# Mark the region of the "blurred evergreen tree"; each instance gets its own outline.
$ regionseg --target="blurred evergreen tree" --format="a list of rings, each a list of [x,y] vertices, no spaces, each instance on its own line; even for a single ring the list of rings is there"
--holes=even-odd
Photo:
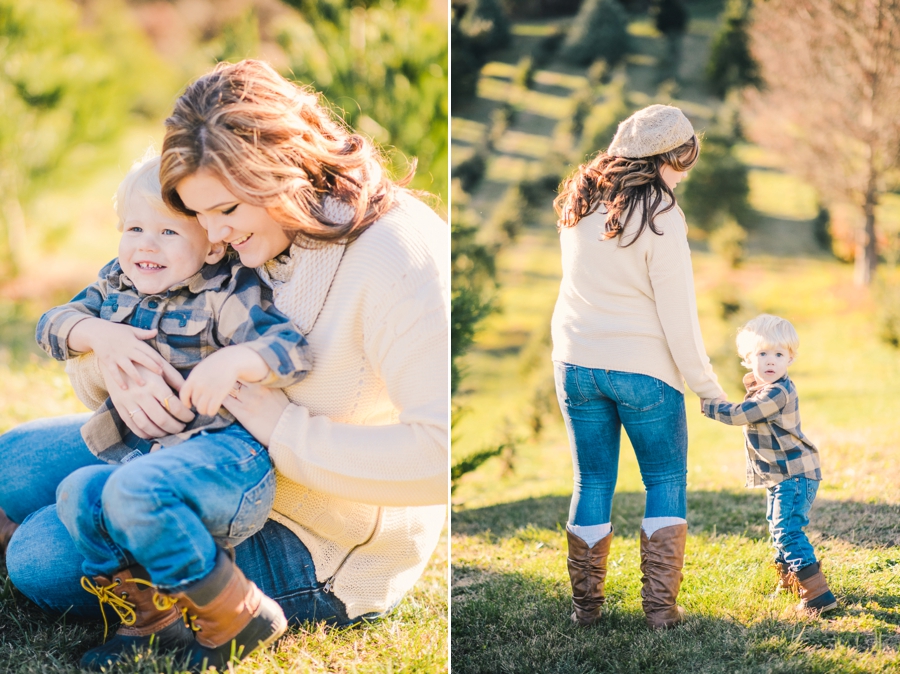
[[[418,169],[412,186],[439,194],[446,203],[448,183],[448,116],[447,65],[448,49],[446,24],[429,16],[432,7],[427,0],[382,1],[328,0],[313,2],[306,0],[285,0],[303,14],[302,20],[284,23],[277,40],[290,59],[289,77],[319,90],[349,125],[372,138],[387,150],[399,175],[406,173],[405,157],[418,158]]]
[[[451,22],[450,40],[452,47],[450,55],[451,63],[451,96],[453,101],[457,102],[475,97],[480,69],[484,63],[484,59],[480,55],[473,40],[460,28],[459,20],[454,16]]]
[[[510,40],[510,23],[499,0],[471,0],[460,22],[460,28],[470,39],[477,52],[484,55],[496,49],[502,48],[508,45]]]
[[[629,48],[629,40],[627,30],[628,17],[622,5],[616,0],[585,0],[573,21],[562,47],[560,56],[574,65],[587,65],[603,57],[611,67],[624,58]]]
[[[758,65],[750,51],[749,32],[751,0],[730,0],[721,21],[719,31],[713,39],[710,56],[706,70],[707,80],[713,92],[722,99],[730,90],[743,88],[749,86],[759,87],[762,83]]]
[[[51,184],[81,180],[96,167],[101,148],[115,141],[137,113],[147,118],[162,115],[174,90],[171,72],[155,57],[147,40],[130,21],[122,2],[108,2],[90,23],[83,22],[78,4],[65,0],[0,0],[0,197],[0,276],[15,276],[40,237],[26,223],[25,207],[38,190]]]
[[[477,239],[482,224],[478,218],[468,207],[468,198],[459,185],[455,179],[451,214],[451,394],[456,392],[461,376],[458,359],[470,348],[478,323],[491,312],[493,306],[491,296],[495,287],[495,250]]]
[[[689,18],[688,12],[682,0],[655,0],[651,8],[651,14],[654,19],[655,26],[659,32],[667,36],[684,33],[687,27]]]
[[[724,136],[710,135],[703,140],[700,158],[676,196],[687,217],[688,223],[710,232],[725,221],[726,216],[732,216],[738,223],[747,224],[749,187],[747,167],[733,154],[733,139]]]

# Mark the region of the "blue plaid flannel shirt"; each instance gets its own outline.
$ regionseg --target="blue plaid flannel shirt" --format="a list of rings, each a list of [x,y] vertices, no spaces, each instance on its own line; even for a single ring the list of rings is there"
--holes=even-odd
[[[240,344],[255,350],[269,366],[270,374],[262,383],[272,387],[286,387],[303,379],[312,365],[307,341],[286,316],[275,308],[271,289],[262,282],[254,270],[244,267],[236,254],[230,254],[217,263],[204,266],[197,274],[160,294],[146,295],[138,292],[115,259],[100,271],[97,281],[83,290],[68,303],[50,310],[41,317],[36,330],[37,341],[48,354],[61,361],[81,355],[68,349],[67,338],[73,327],[82,320],[95,317],[144,329],[158,329],[157,337],[146,341],[185,377],[204,357],[225,346]],[[119,463],[133,459],[148,451],[152,444],[133,435],[108,398],[82,429],[82,436],[93,453],[109,463]],[[235,420],[224,408],[215,416],[198,415],[182,432],[156,439],[161,446],[175,445],[200,432],[224,428]]]
[[[742,379],[747,392],[743,403],[737,404],[707,400],[702,401],[703,415],[727,424],[743,426],[747,456],[747,487],[772,487],[788,478],[801,476],[813,480],[822,480],[818,449],[801,432],[798,397],[795,387],[787,375],[770,384],[758,384],[751,372]]]

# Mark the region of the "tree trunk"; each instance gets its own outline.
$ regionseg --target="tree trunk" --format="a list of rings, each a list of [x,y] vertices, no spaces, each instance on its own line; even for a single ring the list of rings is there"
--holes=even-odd
[[[875,234],[875,207],[877,203],[877,192],[874,175],[871,175],[867,188],[863,207],[864,217],[863,227],[857,230],[854,272],[854,281],[857,286],[869,286],[873,279],[877,265],[877,242]]]

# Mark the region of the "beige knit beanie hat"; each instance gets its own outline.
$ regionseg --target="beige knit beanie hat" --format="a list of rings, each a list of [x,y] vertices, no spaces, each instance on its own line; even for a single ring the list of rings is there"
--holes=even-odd
[[[641,158],[664,153],[674,149],[690,140],[694,135],[693,127],[682,111],[676,107],[658,104],[654,104],[638,111],[619,124],[616,134],[607,151],[607,155],[630,158]]]

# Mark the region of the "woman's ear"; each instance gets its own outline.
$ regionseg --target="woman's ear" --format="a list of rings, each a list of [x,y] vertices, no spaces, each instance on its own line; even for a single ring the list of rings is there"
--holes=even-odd
[[[210,250],[206,257],[206,264],[214,264],[221,260],[224,257],[227,250],[227,244],[223,242],[218,242],[210,245]]]

